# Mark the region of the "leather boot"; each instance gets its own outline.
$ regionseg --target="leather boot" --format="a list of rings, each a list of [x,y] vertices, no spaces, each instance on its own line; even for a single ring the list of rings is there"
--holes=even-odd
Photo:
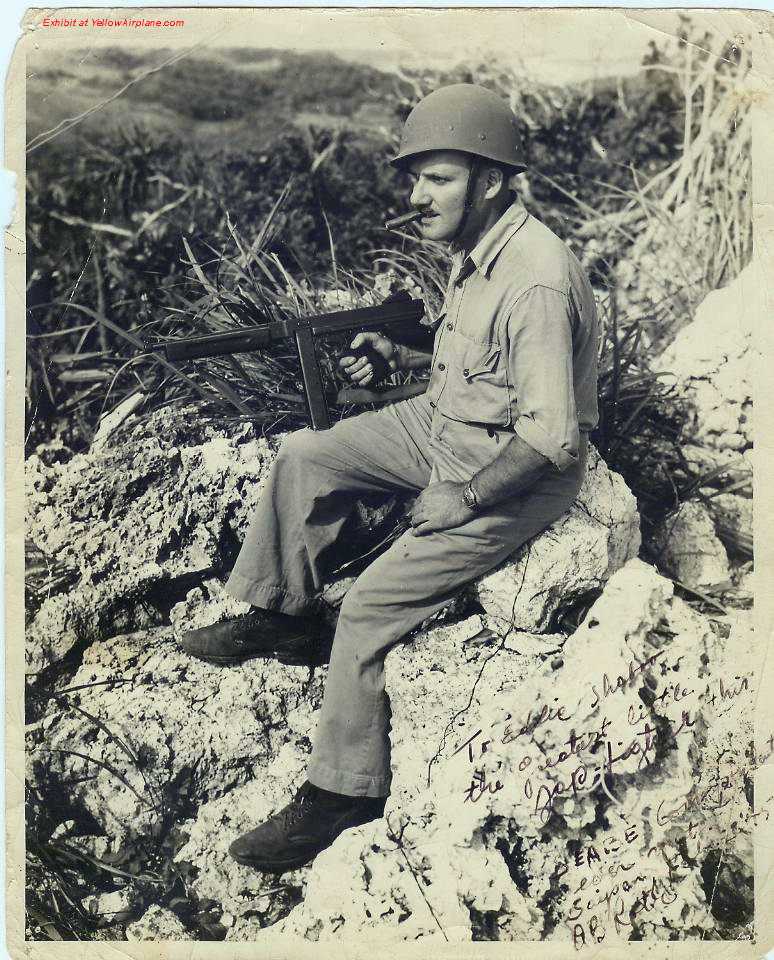
[[[298,868],[310,862],[333,842],[343,831],[383,816],[386,797],[375,798],[344,796],[323,790],[306,781],[299,789],[291,802],[261,825],[240,837],[231,844],[228,852],[238,862],[269,873],[281,873]]]
[[[290,616],[279,612],[256,610],[242,616],[225,620],[210,626],[186,632],[180,639],[180,646],[194,657],[212,663],[223,665],[238,664],[253,658],[268,657],[290,664],[314,665],[325,662],[329,658],[332,635],[319,620]]]

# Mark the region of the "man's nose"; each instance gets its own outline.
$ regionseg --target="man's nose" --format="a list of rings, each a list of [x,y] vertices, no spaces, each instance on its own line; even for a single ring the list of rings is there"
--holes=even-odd
[[[409,201],[412,206],[421,208],[427,206],[430,202],[430,198],[427,191],[426,186],[422,181],[418,180],[413,185]]]

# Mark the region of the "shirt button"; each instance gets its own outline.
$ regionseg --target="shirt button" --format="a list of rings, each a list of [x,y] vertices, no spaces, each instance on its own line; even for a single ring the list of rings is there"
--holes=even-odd
[[[453,329],[453,324],[451,323],[447,323],[447,330],[452,331]]]
[[[463,375],[466,377],[470,376],[469,375],[469,369],[467,368],[466,367],[463,371]]]
[[[435,409],[436,405],[435,402],[431,401],[430,400],[430,404],[429,404],[432,409]]]
[[[440,363],[438,364],[438,368],[440,371],[444,371],[446,368],[444,363]]]

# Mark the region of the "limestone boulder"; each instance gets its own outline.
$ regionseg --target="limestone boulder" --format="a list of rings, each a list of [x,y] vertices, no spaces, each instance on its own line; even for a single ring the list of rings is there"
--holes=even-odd
[[[227,432],[219,425],[195,425],[179,414],[161,411],[120,439],[112,435],[86,453],[67,458],[32,456],[26,464],[27,537],[45,561],[67,571],[73,580],[44,598],[26,634],[27,673],[34,674],[65,657],[70,650],[108,636],[168,623],[169,609],[205,579],[219,576],[223,580],[232,567],[283,437],[261,438],[252,425],[244,424]],[[400,514],[402,501],[394,496],[385,502],[355,501],[346,532],[343,560],[366,550]]]
[[[100,825],[113,852],[130,836],[156,837],[171,813],[184,840],[175,855],[194,903],[214,903],[227,942],[253,941],[286,950],[296,941],[385,943],[427,938],[458,943],[479,939],[589,941],[593,914],[608,939],[749,936],[753,815],[748,788],[752,731],[752,634],[747,614],[710,621],[673,596],[672,585],[650,566],[634,559],[612,575],[580,627],[569,637],[493,628],[493,618],[477,615],[420,632],[387,656],[387,686],[391,698],[393,789],[383,819],[346,832],[310,866],[276,878],[236,864],[227,854],[230,841],[283,806],[304,779],[326,671],[254,661],[232,670],[199,663],[177,652],[173,629],[200,622],[218,598],[193,595],[173,612],[174,627],[113,638],[89,648],[71,690],[52,703],[37,727],[31,779],[51,798],[61,798]],[[130,939],[191,939],[177,918],[156,906],[126,931]],[[593,876],[600,912],[573,907]]]
[[[655,533],[654,544],[659,552],[659,565],[663,570],[687,587],[704,588],[728,582],[730,574],[726,549],[716,535],[715,526],[711,513],[705,505],[697,501],[687,501],[666,517]]]
[[[705,870],[726,841],[723,825],[715,821],[714,806],[694,789],[709,731],[728,710],[749,729],[751,698],[749,687],[729,695],[727,668],[712,630],[672,594],[671,585],[643,563],[634,560],[615,575],[579,630],[563,644],[561,666],[525,661],[496,645],[469,658],[461,644],[451,665],[447,638],[437,635],[419,648],[405,648],[388,675],[393,708],[393,762],[396,781],[384,821],[344,835],[315,861],[307,881],[305,898],[276,931],[321,941],[366,936],[378,915],[381,937],[399,939],[550,939],[589,942],[592,909],[577,916],[572,904],[592,875],[602,903],[607,895],[621,919],[619,926],[606,916],[597,932],[625,940],[629,935],[687,937],[704,935],[717,925]],[[749,837],[752,812],[744,789],[745,741],[721,755],[734,771],[725,796],[741,832]],[[677,855],[673,872],[667,867],[661,850],[675,855],[676,837],[693,822],[694,848],[689,856]],[[335,871],[353,895],[334,903],[327,881]],[[737,877],[751,877],[752,862],[742,840],[738,845]],[[434,692],[433,668],[443,657],[446,664],[443,691]],[[717,783],[718,769],[711,763],[705,772],[709,783]],[[637,871],[625,885],[625,865],[633,861]],[[660,906],[656,925],[650,908],[655,898]]]
[[[755,265],[749,265],[727,286],[711,292],[698,307],[691,322],[680,331],[674,340],[655,362],[655,366],[673,386],[682,425],[679,441],[683,455],[695,474],[715,478],[704,492],[711,497],[706,501],[718,535],[733,556],[752,557],[753,391],[754,368],[759,359],[753,327],[760,286]]]
[[[260,941],[266,948],[289,949],[295,940],[336,943],[367,942],[551,939],[580,945],[596,935],[614,940],[749,937],[753,813],[746,780],[752,731],[751,634],[746,615],[711,623],[673,596],[672,584],[643,562],[634,559],[613,575],[579,629],[568,638],[553,637],[558,653],[550,657],[520,652],[525,633],[484,630],[480,616],[430,629],[388,655],[387,680],[392,706],[393,789],[383,819],[346,832],[310,866],[288,875],[270,894],[269,879],[227,861],[227,845],[246,825],[280,807],[303,776],[304,759],[289,741],[261,784],[247,783],[204,805],[182,831],[190,838],[178,856],[197,868],[193,894],[222,903],[228,941]],[[575,908],[591,879],[595,893],[591,907]],[[724,859],[730,831],[734,834],[732,857]]]
[[[193,659],[179,649],[171,627],[112,637],[89,647],[66,693],[54,699],[30,735],[29,781],[32,792],[64,807],[102,830],[114,852],[134,837],[157,837],[170,820],[259,777],[261,770],[276,757],[284,743],[291,740],[302,756],[310,747],[308,740],[312,713],[320,703],[324,670],[256,660],[237,668],[216,667]]]
[[[635,499],[622,478],[608,468],[594,447],[590,445],[586,476],[578,496],[570,511],[494,571],[477,581],[472,588],[472,593],[490,615],[503,627],[508,625],[524,631],[543,631],[548,627],[555,612],[585,594],[600,589],[614,572],[638,553],[641,541],[638,510]]]
[[[709,492],[707,507],[713,519],[717,535],[725,545],[730,555],[751,558],[753,554],[753,500],[751,496],[744,496],[737,493],[718,493],[714,490]]]
[[[192,941],[197,938],[187,931],[177,916],[169,910],[156,905],[144,913],[142,917],[133,923],[128,924],[126,930],[126,940],[131,941]]]
[[[691,323],[684,327],[656,362],[656,369],[665,371],[676,385],[678,395],[687,402],[682,439],[714,454],[718,463],[737,459],[752,446],[752,389],[753,369],[757,354],[753,338],[754,305],[758,299],[754,265],[749,265],[730,285],[711,292],[698,307]]]
[[[250,426],[241,427],[230,437],[220,435],[214,427],[186,430],[169,413],[161,412],[132,431],[123,441],[109,440],[90,451],[53,464],[33,455],[26,464],[27,537],[58,564],[75,572],[76,582],[64,593],[54,593],[44,600],[26,635],[27,670],[35,672],[62,658],[76,644],[143,627],[163,621],[170,606],[203,574],[221,568],[240,540],[276,453],[276,443],[255,436]]]
[[[279,902],[263,875],[231,863],[226,853],[231,836],[284,804],[302,776],[304,759],[289,741],[261,785],[250,783],[201,806],[196,817],[182,828],[190,839],[178,856],[196,867],[195,896],[220,902],[228,919],[227,941],[259,940],[267,948],[288,949],[294,941],[387,943],[427,938],[443,941],[550,939],[580,944],[603,932],[608,939],[749,936],[753,811],[746,787],[752,729],[751,634],[745,615],[712,624],[673,596],[671,583],[637,559],[613,575],[582,625],[570,638],[553,637],[560,654],[550,657],[520,653],[525,633],[491,634],[477,617],[432,629],[389,654],[387,678],[392,705],[393,788],[383,819],[346,832],[310,866],[283,877]],[[573,905],[592,877],[600,906],[579,912]],[[733,856],[724,860],[730,829],[734,833]]]

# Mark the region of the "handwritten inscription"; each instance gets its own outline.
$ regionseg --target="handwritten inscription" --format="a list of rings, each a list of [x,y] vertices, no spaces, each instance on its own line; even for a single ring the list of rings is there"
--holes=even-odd
[[[628,940],[632,929],[638,920],[651,919],[649,915],[676,902],[678,894],[666,880],[655,876],[649,878],[639,873],[631,880],[625,880],[615,884],[603,897],[596,898],[580,897],[574,900],[566,919],[571,928],[573,944],[578,950],[590,944],[601,944],[607,936],[608,928],[604,925],[612,923],[616,937]],[[663,918],[657,915],[652,918],[654,925],[671,929],[668,923],[663,922]],[[584,915],[597,910],[589,916]]]
[[[644,769],[656,759],[659,749],[665,749],[696,726],[696,714],[682,704],[697,693],[682,681],[669,681],[658,691],[644,685],[637,702],[627,705],[626,724],[632,733],[617,740],[610,735],[611,719],[604,713],[591,729],[576,729],[572,707],[554,698],[553,704],[540,704],[518,719],[509,713],[485,732],[483,728],[476,729],[456,747],[454,755],[464,752],[475,771],[462,794],[463,802],[477,802],[483,797],[514,786],[497,777],[504,763],[496,761],[496,770],[487,769],[487,756],[494,748],[523,742],[531,745],[537,742],[542,752],[538,760],[532,751],[516,757],[511,765],[522,777],[516,788],[532,805],[534,814],[543,825],[550,820],[559,803],[607,787],[608,781],[628,761],[635,761],[635,770]],[[645,671],[664,657],[664,651],[658,651],[646,660],[629,662],[627,671],[611,678],[605,672],[600,683],[591,684],[593,709],[642,680]],[[697,698],[713,704],[729,704],[749,689],[749,678],[737,676],[730,680],[723,678],[710,682]],[[558,749],[546,750],[539,744],[538,736],[542,727],[550,723],[554,732],[558,723],[567,726],[567,736]],[[668,708],[674,712],[673,718],[665,714]]]
[[[774,733],[759,758],[735,744],[727,751],[718,743],[717,771],[710,768],[711,760],[704,755],[701,773],[684,796],[677,782],[671,796],[660,795],[636,814],[637,824],[630,820],[632,794],[629,777],[662,760],[671,749],[686,743],[704,751],[707,725],[737,707],[738,701],[751,695],[750,677],[729,673],[711,678],[677,673],[685,656],[674,657],[662,648],[643,660],[635,659],[580,684],[576,699],[554,697],[550,703],[537,702],[520,713],[503,712],[497,720],[466,730],[453,751],[471,773],[460,796],[464,804],[493,803],[521,809],[542,828],[563,814],[570,824],[586,816],[574,802],[596,791],[619,805],[609,808],[602,828],[571,844],[551,875],[552,887],[562,891],[561,919],[576,949],[655,933],[668,940],[677,936],[681,926],[680,889],[688,864],[701,862],[702,850],[718,844],[712,827],[720,816],[732,819],[739,830],[748,830],[758,817],[768,819],[768,810],[752,811],[752,767],[774,755]],[[679,838],[668,826],[679,825]]]
[[[615,680],[611,681],[607,673],[604,673],[601,681],[602,693],[598,692],[596,683],[590,686],[594,697],[591,704],[592,709],[596,708],[602,700],[606,699],[611,695],[634,687],[642,678],[642,674],[658,660],[665,656],[666,650],[657,652],[650,657],[642,661],[630,660],[628,666],[628,672],[625,676],[620,675],[616,676]]]
[[[638,769],[647,765],[655,756],[659,731],[646,719],[642,730],[635,730],[629,742],[619,741],[615,743],[605,736],[611,721],[605,716],[596,730],[577,732],[572,728],[558,753],[544,755],[541,762],[536,764],[531,755],[526,752],[517,762],[516,769],[525,775],[522,787],[524,797],[534,802],[534,813],[544,823],[549,821],[557,799],[573,797],[595,790],[606,777],[614,774],[620,764],[636,756]],[[482,739],[482,730],[478,729],[455,750],[455,754],[467,749],[469,763],[474,763],[489,752],[495,738]],[[499,791],[505,785],[498,779],[494,785],[487,782],[487,775],[484,767],[477,767],[472,784],[465,790],[464,799],[476,801],[487,792],[492,793]],[[669,731],[669,739],[675,739],[696,724],[688,710],[683,709],[678,724]],[[572,758],[579,762],[566,776],[560,777],[552,775],[550,771]],[[517,738],[507,726],[497,742],[503,744],[513,743]],[[633,726],[642,721],[641,717],[630,717],[629,721]],[[591,758],[581,759],[583,754],[590,754]]]

